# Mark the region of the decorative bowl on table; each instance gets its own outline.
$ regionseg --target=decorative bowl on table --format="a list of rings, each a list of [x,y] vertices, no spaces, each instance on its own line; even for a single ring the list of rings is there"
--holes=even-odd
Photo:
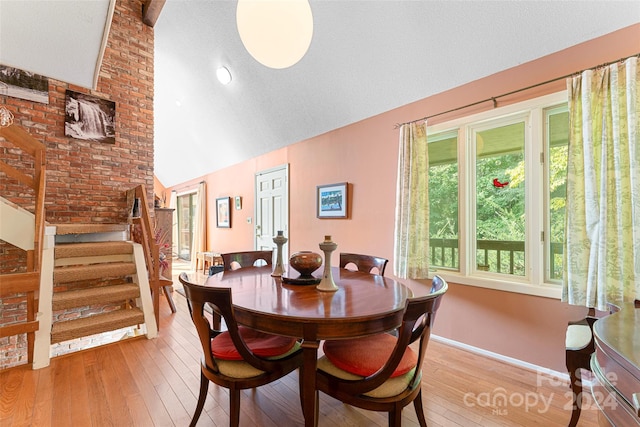
[[[289,263],[292,268],[299,272],[301,276],[311,276],[313,272],[319,268],[322,264],[322,258],[319,254],[309,251],[301,251],[293,254],[290,258]]]
[[[285,275],[281,278],[285,283],[302,284],[317,284],[321,279],[313,276],[312,273],[318,269],[322,264],[322,258],[319,254],[309,251],[300,251],[292,255],[289,260],[289,267],[301,274],[297,277],[291,277],[294,275]]]

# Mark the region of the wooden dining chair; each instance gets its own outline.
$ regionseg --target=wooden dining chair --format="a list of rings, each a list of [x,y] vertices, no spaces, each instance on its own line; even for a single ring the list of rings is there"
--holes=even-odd
[[[360,271],[371,273],[377,268],[377,274],[384,275],[384,271],[388,262],[388,259],[380,257],[368,255],[349,253],[340,253],[340,262],[339,264],[340,268],[346,268],[350,264],[354,264],[359,272]]]
[[[351,340],[328,340],[323,344],[324,355],[318,360],[316,399],[320,391],[350,405],[369,410],[388,412],[389,426],[401,426],[402,408],[413,402],[420,426],[427,427],[423,410],[421,391],[422,366],[434,319],[442,298],[448,288],[447,281],[436,275],[432,281],[431,293],[425,296],[407,299],[402,323],[396,336],[387,333]],[[418,340],[417,354],[409,345]]]
[[[202,412],[206,398],[210,381],[229,390],[230,400],[230,426],[237,427],[239,423],[240,405],[240,390],[254,388],[275,381],[302,366],[302,351],[299,343],[293,338],[262,333],[246,327],[240,326],[236,323],[232,307],[231,288],[217,288],[202,286],[191,282],[185,272],[179,275],[179,280],[183,284],[190,314],[197,331],[202,346],[203,354],[201,361],[201,378],[198,402],[190,426],[195,426]],[[204,309],[207,304],[212,305],[222,316],[227,327],[226,331],[213,330]]]
[[[593,335],[593,325],[600,318],[602,314],[607,315],[619,311],[619,307],[609,303],[609,310],[604,312],[598,312],[592,307],[589,308],[586,318],[576,321],[569,321],[565,336],[566,366],[569,374],[570,382],[570,387],[572,391],[572,412],[568,427],[575,427],[580,417],[582,404],[582,369],[591,371],[591,366],[590,364],[591,356],[595,351],[595,341]]]
[[[222,260],[223,260],[224,270],[232,270],[240,268],[254,266],[256,262],[263,261],[266,263],[261,265],[272,265],[273,251],[271,250],[259,250],[257,251],[249,251],[226,253],[221,254]]]

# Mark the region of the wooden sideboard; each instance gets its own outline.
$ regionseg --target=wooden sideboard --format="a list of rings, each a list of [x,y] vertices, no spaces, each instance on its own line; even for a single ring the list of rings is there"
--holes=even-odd
[[[619,311],[595,322],[594,327],[594,336],[596,349],[591,361],[591,366],[594,377],[592,388],[592,394],[595,402],[600,410],[598,423],[602,426],[615,426],[624,427],[640,426],[640,307],[633,304],[624,304]]]

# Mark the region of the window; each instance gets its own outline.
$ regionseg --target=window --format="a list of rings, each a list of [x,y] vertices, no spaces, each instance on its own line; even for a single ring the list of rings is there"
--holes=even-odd
[[[525,276],[525,232],[526,226],[525,203],[525,176],[526,172],[524,167],[525,119],[510,119],[508,124],[486,124],[478,128],[471,126],[470,131],[473,146],[475,173],[474,177],[475,189],[471,194],[475,199],[475,238],[472,245],[476,256],[475,269],[496,273]]]
[[[429,222],[430,242],[429,265],[458,270],[459,266],[458,219],[458,178],[457,148],[458,144],[457,132],[446,132],[429,136],[428,150],[429,162]]]
[[[562,242],[564,231],[564,213],[568,136],[568,114],[566,91],[434,126],[428,127],[429,161],[430,243],[430,266],[444,277],[457,282],[544,296],[559,297],[562,274]]]
[[[545,241],[546,262],[545,271],[545,278],[547,282],[560,283],[563,269],[563,244],[565,220],[566,185],[568,150],[569,124],[568,106],[559,107],[545,109],[545,140],[548,157],[545,170],[547,186],[545,209],[548,215],[545,227],[544,235],[549,236]]]
[[[177,244],[178,250],[178,258],[185,260],[191,260],[191,249],[193,238],[194,223],[197,200],[197,192],[183,195],[177,197],[177,210],[178,232],[178,240]]]

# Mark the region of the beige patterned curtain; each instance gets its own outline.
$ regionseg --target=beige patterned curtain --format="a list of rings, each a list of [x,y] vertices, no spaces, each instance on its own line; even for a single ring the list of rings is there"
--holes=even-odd
[[[563,291],[562,300],[572,304],[606,309],[607,302],[618,303],[640,297],[640,146],[638,133],[640,125],[640,76],[638,72],[638,58],[634,57],[612,65],[584,72],[568,81],[570,112],[570,126],[567,185],[567,212],[565,234]]]
[[[197,257],[197,252],[206,252],[206,226],[207,222],[206,205],[206,185],[204,181],[199,183],[196,198],[196,204],[191,251],[191,270],[196,271]]]
[[[172,256],[177,258],[178,252],[178,235],[179,229],[178,231],[177,210],[177,193],[175,190],[171,190],[170,197],[169,208],[173,209],[172,222],[172,245],[173,243],[172,252]]]
[[[428,278],[429,228],[428,178],[428,152],[426,130],[426,122],[405,124],[401,126],[400,132],[395,223],[394,256],[394,275],[401,278],[419,279]]]

